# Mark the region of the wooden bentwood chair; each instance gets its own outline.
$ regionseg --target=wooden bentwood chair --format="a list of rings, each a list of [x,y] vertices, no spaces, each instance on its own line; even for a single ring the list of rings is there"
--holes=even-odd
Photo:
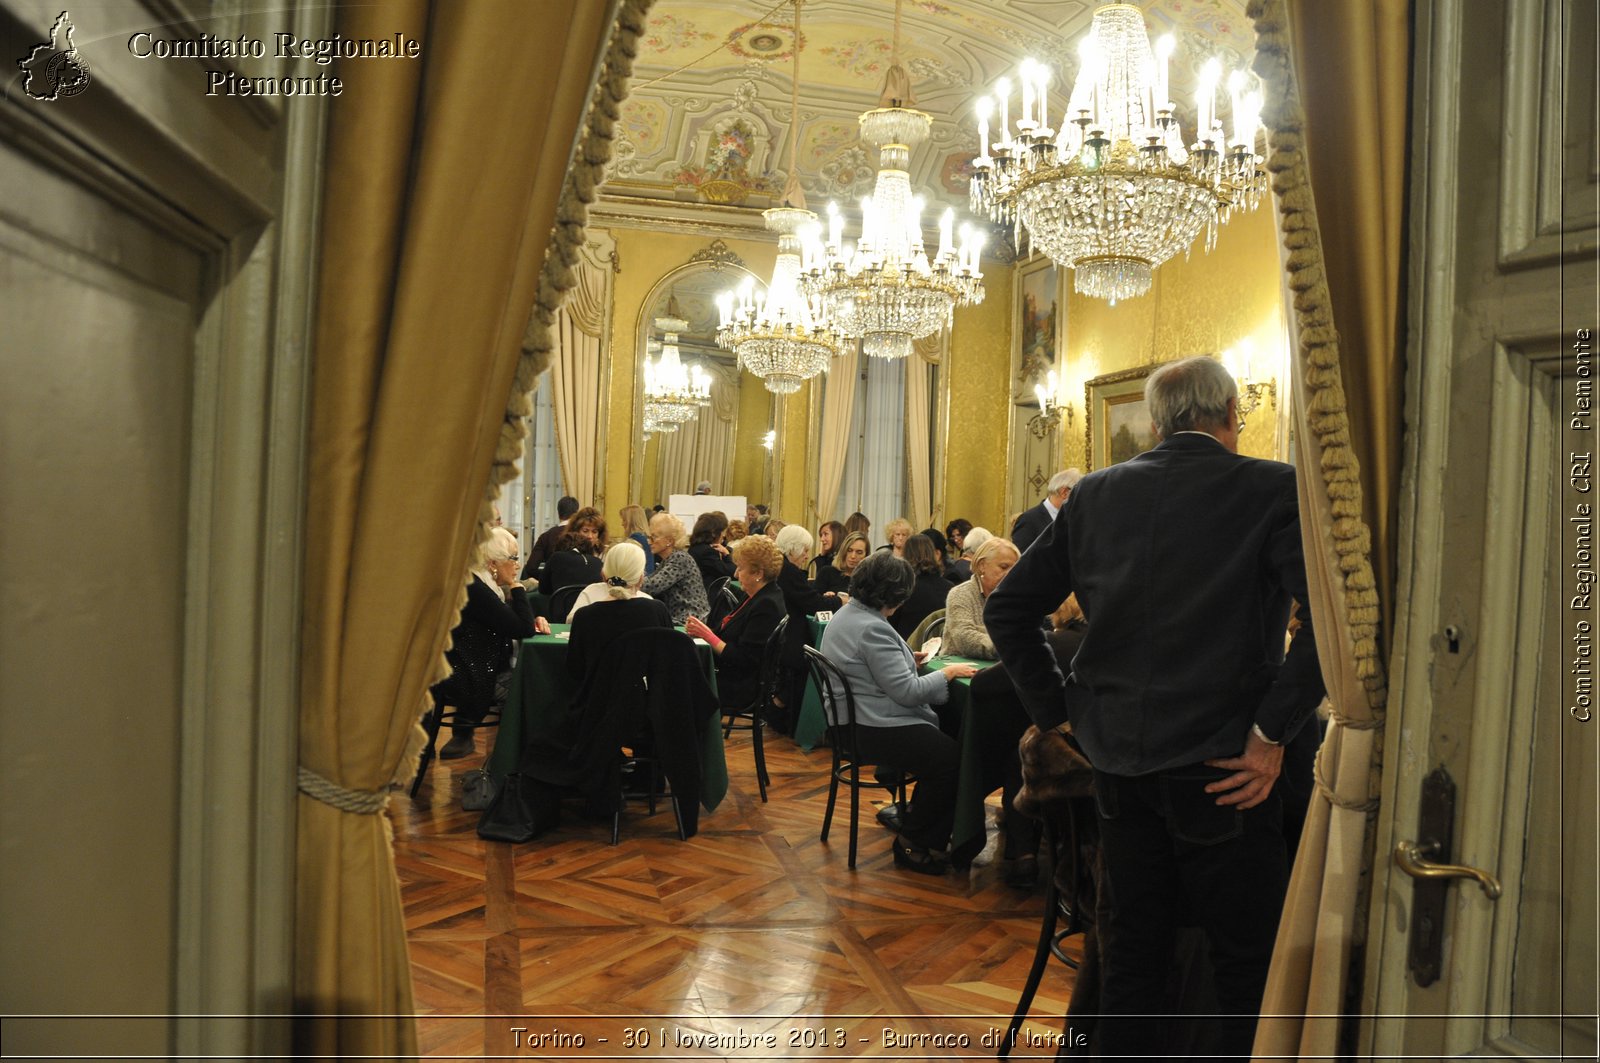
[[[848,867],[854,870],[857,858],[860,792],[863,787],[887,789],[904,817],[907,788],[916,779],[908,773],[896,770],[896,782],[892,785],[861,778],[861,767],[874,767],[865,763],[859,754],[856,738],[856,709],[853,692],[844,673],[818,649],[808,645],[803,647],[809,671],[823,701],[832,756],[829,792],[820,838],[821,842],[827,843],[840,783],[850,788],[850,810]]]
[[[763,803],[767,802],[767,790],[770,780],[766,766],[763,741],[764,713],[778,689],[782,658],[789,618],[785,616],[779,622],[765,643],[760,667],[758,691],[753,702],[743,709],[724,708],[724,740],[735,730],[750,730],[760,798]]]

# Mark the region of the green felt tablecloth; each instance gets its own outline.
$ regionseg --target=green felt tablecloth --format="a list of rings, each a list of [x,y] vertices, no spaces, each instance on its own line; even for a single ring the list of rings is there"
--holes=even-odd
[[[794,740],[804,750],[809,752],[821,741],[826,732],[826,721],[820,692],[808,673],[801,709],[794,724]],[[815,616],[808,616],[809,632],[811,645],[819,649],[827,621],[818,620]]]
[[[525,743],[535,738],[546,737],[557,731],[572,712],[571,700],[577,685],[566,666],[568,624],[551,624],[551,635],[539,635],[523,641],[488,768],[495,780],[516,769]],[[728,783],[720,708],[708,723],[701,753],[703,808],[714,810],[726,794]],[[696,649],[714,691],[716,687],[714,662],[710,647],[697,641]]]
[[[949,685],[950,711],[960,713],[960,760],[951,841],[952,862],[959,866],[967,866],[983,849],[986,839],[984,802],[987,795],[980,780],[981,773],[973,715],[970,678],[953,680]],[[950,664],[965,663],[981,669],[991,666],[997,662],[950,655],[928,659],[919,669],[924,675]]]

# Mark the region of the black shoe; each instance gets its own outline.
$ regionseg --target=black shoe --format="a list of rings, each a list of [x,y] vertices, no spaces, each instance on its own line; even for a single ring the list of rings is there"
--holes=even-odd
[[[458,759],[471,755],[475,752],[475,743],[473,734],[470,730],[453,735],[452,740],[437,752],[440,760]]]
[[[898,833],[901,829],[903,819],[900,807],[896,804],[890,804],[879,808],[876,814],[877,821],[883,826]]]
[[[1038,878],[1038,862],[1036,856],[1030,854],[1015,858],[1011,863],[1005,874],[1005,881],[1010,886],[1022,889],[1031,889],[1036,886]]]
[[[948,860],[942,856],[925,849],[914,847],[897,836],[893,843],[892,849],[895,866],[919,873],[936,876],[943,875],[948,869]]]

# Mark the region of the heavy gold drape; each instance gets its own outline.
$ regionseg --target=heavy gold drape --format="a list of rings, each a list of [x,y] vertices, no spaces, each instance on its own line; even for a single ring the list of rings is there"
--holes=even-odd
[[[473,4],[396,0],[341,8],[336,29],[347,39],[413,35],[423,46],[418,60],[351,62],[331,114],[312,386],[298,820],[296,935],[296,1051],[311,1056],[406,1057],[417,1050],[403,922],[388,823],[381,810],[390,783],[410,770],[428,685],[440,675],[441,653],[464,593],[464,575],[506,423],[506,408],[573,144],[607,26],[608,5],[581,0],[474,0]],[[495,58],[496,41],[516,41],[509,55]]]
[[[1352,968],[1360,954],[1371,881],[1370,835],[1377,803],[1385,690],[1383,647],[1394,584],[1390,563],[1399,464],[1401,380],[1401,268],[1410,26],[1406,0],[1364,0],[1335,4],[1294,0],[1252,0],[1270,148],[1269,160],[1294,311],[1294,408],[1300,493],[1312,611],[1328,694],[1329,732],[1317,759],[1317,781],[1282,919],[1255,1046],[1257,1058],[1331,1059],[1337,1055]]]

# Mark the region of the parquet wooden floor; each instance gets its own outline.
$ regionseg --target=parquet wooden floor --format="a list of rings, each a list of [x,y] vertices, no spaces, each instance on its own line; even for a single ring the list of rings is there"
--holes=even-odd
[[[1043,907],[1044,886],[1024,892],[1001,881],[997,831],[970,871],[932,878],[894,868],[888,833],[864,799],[857,869],[847,869],[848,805],[842,804],[828,845],[819,842],[829,756],[825,749],[806,754],[782,736],[768,736],[769,804],[758,801],[748,734],[734,734],[728,748],[731,791],[715,813],[702,813],[697,837],[679,842],[667,804],[648,818],[643,803],[628,806],[619,846],[609,846],[609,822],[589,822],[569,807],[559,830],[521,846],[484,842],[473,832],[479,814],[459,809],[459,780],[482,756],[433,764],[415,801],[398,791],[391,801],[422,1049],[430,1059],[502,1057],[530,1059],[989,1059],[1018,999],[1030,963]],[[1016,1046],[1011,1059],[1053,1058],[1073,973],[1051,961],[1026,1026],[1042,1047]]]

